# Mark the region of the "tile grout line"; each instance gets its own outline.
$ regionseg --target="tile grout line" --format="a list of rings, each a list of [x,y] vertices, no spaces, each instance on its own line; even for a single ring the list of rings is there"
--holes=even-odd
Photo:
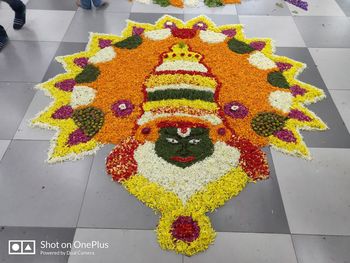
[[[290,236],[293,248],[296,260],[297,263],[299,263],[299,262],[296,249],[293,237],[292,233]]]
[[[3,155],[1,159],[0,160],[0,165],[3,159],[4,159],[6,154],[8,151],[10,147],[10,146],[15,139],[14,138],[22,122],[27,111],[30,106],[30,105],[33,101],[36,93],[36,91],[35,91],[31,100],[28,104],[28,106],[26,110],[22,116],[21,115],[21,120],[18,125],[17,124],[16,130],[11,139],[10,138],[10,142]],[[34,88],[30,89],[33,90],[33,89]],[[30,83],[32,82],[27,82]]]
[[[88,187],[89,181],[91,174],[92,169],[95,158],[95,156],[93,156],[92,159],[89,171],[89,175],[88,176],[87,181],[84,192],[81,204],[79,211],[79,212],[75,227],[74,226],[74,231],[73,242],[78,228],[79,219],[80,221],[80,216],[83,206],[86,193]],[[67,259],[67,263],[69,262],[70,254]]]
[[[65,42],[63,41],[65,37],[66,36],[68,31],[69,31],[69,29],[71,26],[73,22],[75,17],[76,17],[77,13],[77,10],[76,10],[69,24],[66,29],[65,33],[64,33],[59,45],[56,51],[56,53],[58,49],[62,42]],[[50,67],[48,67],[45,73],[46,75],[46,73],[49,68]],[[56,54],[57,53],[53,54],[56,55]],[[52,58],[55,59],[55,58],[56,57]],[[44,74],[43,78],[45,76]]]
[[[8,140],[10,141],[4,153],[3,154],[2,158],[0,160],[0,166],[2,162],[2,161],[5,157],[6,154],[9,150],[10,146],[12,143],[13,139]]]
[[[287,223],[289,232],[289,234],[291,234],[291,230],[290,223],[288,219],[287,210],[286,212],[285,204],[283,198],[282,191],[280,187],[280,185],[278,179],[276,168],[274,164],[273,153],[272,155],[271,147],[269,147],[270,154],[271,158],[271,163],[273,167],[276,177],[276,182],[280,195],[282,203],[283,209]],[[271,172],[271,168],[270,167],[270,172]],[[270,166],[270,164],[268,165]]]
[[[95,158],[95,156],[93,156],[92,159],[91,166],[90,164],[89,174],[87,180],[87,181],[84,192],[81,205],[79,211],[78,217],[76,223],[75,228],[78,228],[78,224],[80,219],[81,212],[83,207],[84,201],[88,186],[90,177]]]

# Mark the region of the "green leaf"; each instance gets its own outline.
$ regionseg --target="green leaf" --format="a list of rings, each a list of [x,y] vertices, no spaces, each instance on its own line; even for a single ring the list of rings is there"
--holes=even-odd
[[[86,108],[78,109],[74,111],[72,118],[77,126],[84,132],[87,136],[92,137],[101,129],[104,123],[104,113],[100,109],[93,107],[88,107]]]
[[[153,3],[157,4],[163,7],[166,7],[170,5],[170,1],[168,0],[153,0]]]
[[[249,53],[255,50],[254,48],[247,44],[234,38],[233,37],[230,41],[229,39],[228,45],[229,49],[234,52],[240,54],[244,54]]]
[[[82,83],[91,82],[95,81],[98,77],[100,73],[100,72],[99,68],[92,64],[88,64],[83,70],[81,73],[76,76],[75,81],[78,83]]]
[[[117,48],[130,49],[134,49],[141,45],[142,43],[142,37],[141,37],[138,35],[134,35],[114,44],[114,46],[119,47]]]
[[[286,117],[277,114],[272,112],[261,112],[254,116],[251,122],[251,126],[255,133],[261,136],[266,137],[267,137],[273,134],[277,131],[281,130],[284,126],[287,119]]]
[[[204,3],[209,7],[216,7],[223,6],[223,2],[222,4],[221,0],[204,0]]]
[[[272,85],[276,87],[283,88],[290,88],[289,84],[281,72],[275,71],[277,72],[272,72],[268,74],[268,82]]]

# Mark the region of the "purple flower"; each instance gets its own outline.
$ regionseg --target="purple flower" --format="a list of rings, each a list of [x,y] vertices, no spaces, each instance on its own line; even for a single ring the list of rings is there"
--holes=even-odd
[[[290,88],[290,89],[292,93],[293,96],[301,95],[302,96],[307,92],[306,90],[297,85],[295,85]]]
[[[291,3],[291,4],[296,6],[306,11],[308,10],[308,3],[306,1],[298,0],[285,0],[286,2]]]
[[[111,46],[112,42],[112,40],[103,39],[99,39],[99,47],[102,49],[106,47],[107,47]]]
[[[250,46],[256,50],[261,51],[266,45],[266,43],[262,41],[253,41],[255,42],[251,42],[250,45]]]
[[[228,29],[224,30],[221,32],[229,37],[234,37],[236,34],[236,30],[234,29]]]
[[[292,131],[284,129],[277,131],[274,133],[274,136],[278,138],[283,141],[290,143],[295,143],[297,140],[294,135]]]
[[[132,35],[141,35],[144,31],[146,29],[143,28],[134,26],[132,31]]]
[[[55,87],[60,89],[64,91],[71,92],[73,89],[76,83],[74,79],[67,79],[60,82],[57,82],[55,85]]]
[[[225,114],[226,114],[233,118],[240,119],[241,119],[247,116],[248,112],[248,108],[247,108],[242,104],[238,102],[234,101],[230,103],[228,103],[224,106],[224,110]]]
[[[207,24],[206,24],[203,22],[199,22],[195,24],[194,24],[192,28],[198,30],[207,30],[208,27]]]
[[[276,64],[280,71],[284,71],[289,70],[292,66],[292,65],[288,63],[278,62]]]
[[[52,118],[55,119],[67,119],[71,117],[74,111],[71,106],[65,105],[58,109],[52,114]]]
[[[81,129],[78,129],[74,131],[74,132],[69,135],[68,144],[69,146],[73,146],[78,144],[81,143],[85,143],[91,140],[91,138],[84,133]]]
[[[74,59],[74,63],[78,66],[82,68],[86,67],[88,63],[88,58],[84,57],[80,57],[82,58],[76,58]]]
[[[300,121],[304,121],[308,122],[312,120],[309,116],[306,115],[301,111],[294,109],[292,110],[291,110],[288,116],[290,118],[296,119]]]
[[[118,100],[118,101],[114,103],[111,107],[112,110],[117,117],[123,117],[127,116],[131,114],[134,108],[133,104],[128,100]]]

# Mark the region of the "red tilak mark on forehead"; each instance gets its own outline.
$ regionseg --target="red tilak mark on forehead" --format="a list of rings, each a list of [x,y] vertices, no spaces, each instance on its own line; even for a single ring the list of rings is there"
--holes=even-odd
[[[177,129],[177,134],[182,137],[186,137],[190,135],[191,131],[191,128],[186,127],[182,127]]]
[[[179,128],[181,133],[185,134],[186,133],[188,132],[189,128],[185,127],[180,127],[182,128]]]

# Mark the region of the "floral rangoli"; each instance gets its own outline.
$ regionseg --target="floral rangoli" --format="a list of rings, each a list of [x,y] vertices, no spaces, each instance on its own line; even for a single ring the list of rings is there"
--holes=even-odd
[[[215,233],[206,213],[211,212],[239,193],[248,183],[268,178],[269,170],[265,155],[260,148],[270,145],[277,150],[296,156],[310,159],[310,153],[304,142],[299,130],[325,130],[328,126],[304,106],[326,97],[321,90],[295,78],[305,68],[304,64],[285,57],[275,55],[272,39],[249,39],[244,36],[241,25],[231,25],[217,26],[205,16],[199,16],[186,23],[172,16],[164,16],[153,25],[129,21],[121,36],[92,33],[86,51],[57,58],[67,71],[38,86],[55,100],[33,120],[33,125],[56,130],[56,136],[52,139],[48,157],[50,163],[67,160],[75,160],[94,153],[105,144],[116,144],[106,160],[106,171],[113,179],[121,184],[133,195],[161,215],[156,234],[161,248],[188,255],[192,255],[204,250],[214,241]]]

